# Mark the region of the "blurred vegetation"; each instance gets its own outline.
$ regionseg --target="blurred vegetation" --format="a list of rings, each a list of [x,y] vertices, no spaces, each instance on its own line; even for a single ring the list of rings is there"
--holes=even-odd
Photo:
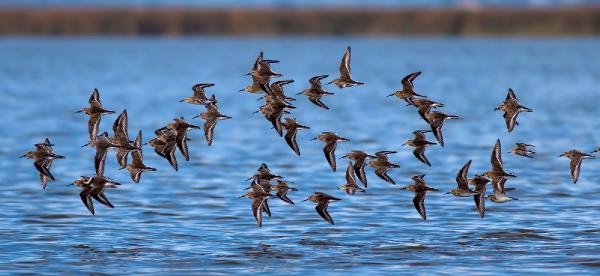
[[[384,35],[437,35],[460,36],[495,35],[537,35],[541,36],[580,35],[600,35],[600,6],[585,7],[538,8],[432,9],[372,9],[368,8],[316,9],[217,9],[183,8],[60,8],[28,9],[10,8],[0,9],[0,35],[161,35],[172,36],[195,35]]]

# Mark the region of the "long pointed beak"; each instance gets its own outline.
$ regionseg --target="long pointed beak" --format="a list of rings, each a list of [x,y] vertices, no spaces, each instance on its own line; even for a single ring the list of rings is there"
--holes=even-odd
[[[300,95],[304,93],[302,92],[298,92],[300,93],[296,93],[296,95]]]
[[[86,143],[88,144],[85,144],[81,146],[82,148],[90,145],[90,143]]]
[[[402,146],[407,145],[407,142],[406,142],[401,145]]]
[[[392,93],[387,96],[388,97],[390,97],[395,95],[395,93]]]
[[[312,139],[311,140],[311,141],[319,139],[316,137]]]
[[[243,76],[247,76],[251,75],[251,72],[246,74]]]
[[[200,117],[200,115],[197,115],[193,117],[191,118],[194,119]]]
[[[333,83],[333,80],[329,82],[326,84],[328,85]]]
[[[304,200],[301,201],[304,202],[309,200],[309,198],[308,198]]]
[[[445,192],[447,193],[443,193],[446,194],[451,194],[451,192]]]

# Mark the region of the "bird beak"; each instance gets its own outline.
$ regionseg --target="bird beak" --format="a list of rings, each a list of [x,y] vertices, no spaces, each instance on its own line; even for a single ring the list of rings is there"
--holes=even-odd
[[[200,117],[200,115],[197,115],[193,117],[191,118],[194,119]]]
[[[389,94],[387,97],[395,96],[393,95],[396,93],[391,93],[393,94]]]
[[[319,139],[316,137],[312,139],[311,140],[311,141]]]
[[[247,76],[251,75],[251,73],[247,73],[247,74],[244,75]]]
[[[27,156],[25,154],[21,156],[18,158],[23,158]]]
[[[90,143],[86,143],[88,144],[85,144],[81,146],[82,148],[90,145]]]
[[[308,198],[304,200],[301,201],[304,202],[309,200],[309,198]]]
[[[407,144],[407,142],[406,142],[401,145],[402,146],[403,146]]]
[[[302,92],[300,92],[295,95],[300,95],[304,93]]]
[[[447,192],[444,194],[451,194],[451,192]]]

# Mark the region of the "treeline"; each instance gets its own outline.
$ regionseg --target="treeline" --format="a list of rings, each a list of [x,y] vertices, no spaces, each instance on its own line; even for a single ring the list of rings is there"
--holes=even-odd
[[[533,35],[542,36],[581,35],[600,35],[600,6],[584,7],[540,8],[434,9],[360,9],[356,8],[326,9],[215,9],[189,8],[55,8],[33,9],[5,8],[0,10],[0,35],[63,35],[67,36],[80,35],[158,35],[175,36],[198,35],[349,35],[437,35],[460,36],[495,35]]]

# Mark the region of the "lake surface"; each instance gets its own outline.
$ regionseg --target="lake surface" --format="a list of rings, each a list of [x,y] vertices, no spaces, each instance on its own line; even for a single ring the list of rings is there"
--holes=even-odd
[[[3,119],[0,138],[0,268],[3,274],[257,274],[336,274],[357,273],[466,274],[489,275],[525,273],[561,274],[593,274],[600,270],[600,160],[584,160],[578,183],[574,186],[569,175],[569,160],[557,156],[571,148],[589,152],[599,147],[600,87],[599,39],[519,39],[497,38],[467,39],[423,38],[255,38],[144,39],[132,38],[32,39],[6,38],[0,40],[0,115]],[[104,107],[118,112],[128,109],[130,138],[142,129],[144,142],[152,138],[154,130],[181,116],[200,126],[204,122],[192,118],[204,108],[177,102],[192,93],[192,84],[211,81],[217,85],[206,90],[218,98],[220,111],[234,119],[218,122],[212,146],[208,147],[201,130],[189,131],[190,162],[185,162],[179,152],[177,173],[147,145],[144,150],[145,163],[159,170],[144,173],[139,185],[132,182],[127,171],[119,170],[112,150],[108,155],[105,174],[124,184],[105,193],[116,208],[111,209],[95,202],[96,215],[91,216],[79,198],[79,188],[67,185],[82,175],[93,175],[93,149],[80,146],[87,142],[87,116],[74,112],[86,106],[92,89],[98,87]],[[296,81],[285,89],[290,97],[308,86],[308,78],[320,74],[335,76],[345,46],[352,45],[352,77],[367,84],[342,90],[327,86],[335,95],[322,99],[332,110],[321,109],[299,95],[290,116],[312,128],[297,133],[302,155],[297,157],[261,114],[252,114],[261,104],[256,95],[237,92],[251,81],[247,74],[258,53],[264,50],[265,58],[281,60],[273,69]],[[345,183],[346,159],[338,160],[338,171],[333,174],[322,153],[323,143],[310,140],[323,131],[334,131],[352,141],[338,144],[337,157],[357,148],[366,151],[397,150],[389,159],[402,166],[388,173],[399,185],[386,184],[367,167],[368,191],[351,197],[336,188]],[[429,168],[414,158],[411,147],[401,146],[414,130],[428,128],[413,109],[395,97],[385,97],[400,87],[400,78],[413,71],[424,71],[414,82],[417,91],[446,104],[442,111],[462,117],[443,126],[446,147],[432,146],[425,152],[433,167]],[[488,201],[485,219],[480,219],[471,198],[458,198],[443,194],[454,187],[457,170],[468,160],[473,160],[469,176],[488,170],[490,154],[496,139],[502,140],[505,169],[519,176],[507,182],[517,200],[498,205]],[[296,206],[270,199],[272,215],[258,228],[250,210],[251,201],[240,197],[249,183],[245,181],[263,162],[300,190],[289,194]],[[55,152],[68,158],[55,161],[51,170],[56,178],[43,192],[32,160],[17,158],[47,137],[55,144]],[[425,173],[427,184],[440,190],[426,195],[428,221],[421,220],[412,203],[413,192],[399,190],[417,173]],[[504,100],[509,86],[533,113],[522,113],[513,132],[508,133],[501,112],[492,110]],[[328,206],[336,225],[329,225],[316,214],[313,203],[301,201],[317,190],[343,199]],[[535,145],[536,157],[530,159],[506,153],[517,141]],[[104,116],[99,130],[110,131],[116,114]]]

